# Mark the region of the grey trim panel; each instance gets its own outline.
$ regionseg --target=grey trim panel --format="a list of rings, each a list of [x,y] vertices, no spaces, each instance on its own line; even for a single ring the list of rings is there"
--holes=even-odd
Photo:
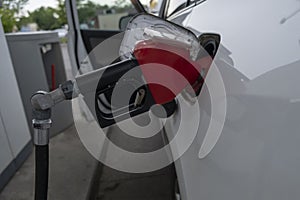
[[[31,141],[29,142],[28,142],[22,150],[17,156],[6,168],[0,175],[0,193],[6,185],[10,180],[18,169],[19,169],[29,156],[31,154],[33,147],[33,145]]]

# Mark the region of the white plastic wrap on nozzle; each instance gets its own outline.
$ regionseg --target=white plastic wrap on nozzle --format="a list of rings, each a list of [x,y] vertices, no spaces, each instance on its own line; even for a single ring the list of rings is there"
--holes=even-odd
[[[148,40],[152,40],[153,42],[164,43],[175,46],[182,47],[186,48],[190,53],[191,60],[196,60],[200,49],[200,44],[196,36],[190,31],[184,28],[170,22],[166,21],[154,16],[145,14],[139,14],[131,19],[127,26],[125,34],[120,47],[120,55],[122,59],[127,59],[131,57],[136,44],[141,41]]]

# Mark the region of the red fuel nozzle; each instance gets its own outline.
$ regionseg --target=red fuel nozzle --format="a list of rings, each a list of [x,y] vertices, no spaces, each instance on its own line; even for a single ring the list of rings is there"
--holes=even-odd
[[[203,81],[212,63],[212,58],[208,55],[200,58],[195,61],[191,60],[189,50],[183,46],[154,41],[150,39],[150,40],[141,41],[135,45],[134,54],[141,68],[145,80],[148,84],[150,92],[151,92],[155,102],[158,104],[164,104],[171,101],[184,89],[190,84],[195,90],[201,88],[203,82],[202,80],[200,84],[194,84],[198,81],[200,76]]]

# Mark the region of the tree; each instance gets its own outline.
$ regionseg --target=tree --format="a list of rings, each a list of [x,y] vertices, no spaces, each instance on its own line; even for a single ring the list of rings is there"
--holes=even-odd
[[[15,12],[13,10],[5,9],[0,9],[0,18],[2,22],[3,28],[6,33],[12,31],[16,22],[15,16]]]
[[[30,13],[29,14],[33,22],[37,23],[38,27],[42,30],[51,30],[62,27],[61,26],[61,25],[58,21],[59,16],[58,15],[56,12],[56,9],[49,7],[40,7],[40,8]]]
[[[19,14],[21,10],[28,1],[29,0],[2,0],[2,3],[0,9],[0,16],[2,21],[3,27],[5,32],[11,32],[16,23],[17,19],[17,15]]]
[[[20,17],[18,21],[17,20],[16,24],[17,27],[20,31],[22,27],[27,25],[31,23],[33,23],[33,21],[31,17],[29,16],[24,16]]]
[[[87,23],[89,23],[91,19],[97,16],[97,12],[101,11],[102,10],[110,8],[106,5],[103,6],[95,3],[90,0],[83,4],[82,2],[78,1],[77,8],[78,6],[78,15],[80,24]]]
[[[47,7],[43,7],[39,8],[32,12],[28,12],[28,16],[24,16],[20,18],[17,24],[19,29],[23,26],[25,26],[30,23],[36,23],[41,30],[51,30],[55,29],[60,28],[66,24],[67,24],[67,19],[65,7],[65,0],[57,0],[58,6],[55,8]]]
[[[2,0],[2,8],[4,9],[8,9],[12,10],[18,14],[19,14],[19,13],[28,2],[30,0]]]
[[[127,5],[128,5],[128,1],[126,0],[114,0],[114,6],[116,7],[120,7],[118,8],[123,7]]]
[[[61,27],[66,24],[68,23],[67,20],[67,16],[65,6],[65,0],[57,0],[58,2],[58,6],[56,10],[56,14],[58,15],[57,24]]]
[[[114,5],[112,6],[112,10],[113,9],[118,13],[127,12],[129,10],[134,9],[133,5],[129,2],[131,1],[125,0],[114,0]]]

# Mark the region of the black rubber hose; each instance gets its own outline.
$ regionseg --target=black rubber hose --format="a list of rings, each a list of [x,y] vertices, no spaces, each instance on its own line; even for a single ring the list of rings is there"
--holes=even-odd
[[[49,164],[49,145],[45,145],[41,146],[36,145],[35,148],[35,200],[47,200],[48,186],[48,182]]]

